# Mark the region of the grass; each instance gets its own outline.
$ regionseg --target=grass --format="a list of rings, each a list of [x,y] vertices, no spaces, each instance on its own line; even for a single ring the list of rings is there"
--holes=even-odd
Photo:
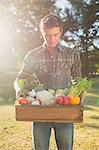
[[[74,144],[74,146],[73,150],[98,150],[99,148],[99,107],[99,79],[95,79],[95,84],[94,82],[92,90],[88,91],[88,92],[85,97],[84,104],[85,109],[84,110],[84,119],[83,123],[79,124],[75,124]],[[16,122],[15,117],[15,110],[14,105],[11,105],[8,103],[5,105],[0,105],[0,150],[31,150],[32,148],[32,140],[31,129],[32,123],[30,122]],[[55,146],[56,146],[55,142],[54,133],[52,129],[52,135],[50,141],[50,150],[55,150]],[[3,99],[1,99],[2,103],[3,104]],[[12,103],[11,100],[10,103]]]

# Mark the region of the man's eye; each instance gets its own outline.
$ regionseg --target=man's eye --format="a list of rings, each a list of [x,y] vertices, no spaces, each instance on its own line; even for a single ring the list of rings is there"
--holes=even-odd
[[[56,34],[53,36],[56,37],[58,35]]]
[[[59,35],[58,33],[54,35],[55,37]]]

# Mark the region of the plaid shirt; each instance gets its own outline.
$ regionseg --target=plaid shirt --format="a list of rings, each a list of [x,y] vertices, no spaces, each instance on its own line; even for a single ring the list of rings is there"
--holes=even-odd
[[[31,75],[35,74],[38,78],[41,83],[48,89],[49,88],[55,89],[64,88],[68,88],[71,84],[71,77],[81,76],[81,65],[80,58],[79,54],[75,51],[71,49],[60,45],[56,48],[55,49],[55,56],[51,55],[51,54],[48,49],[44,44],[43,46],[42,46],[31,51],[25,56],[21,70],[18,75],[17,80],[22,79],[26,79]]]

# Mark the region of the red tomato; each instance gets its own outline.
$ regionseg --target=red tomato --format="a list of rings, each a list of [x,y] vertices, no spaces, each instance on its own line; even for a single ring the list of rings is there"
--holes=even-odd
[[[19,100],[19,104],[29,104],[28,100],[26,98],[22,97],[20,97]]]
[[[68,98],[70,97],[64,96],[64,100],[63,104],[65,105],[69,105],[70,103],[70,99]]]
[[[56,99],[56,103],[62,105],[63,105],[64,100],[64,96],[58,96]]]

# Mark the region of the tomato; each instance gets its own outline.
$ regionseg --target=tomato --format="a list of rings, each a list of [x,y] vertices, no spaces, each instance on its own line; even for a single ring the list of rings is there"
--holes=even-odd
[[[58,96],[56,99],[56,103],[58,104],[63,105],[64,101],[64,96]]]
[[[29,102],[26,98],[22,97],[21,97],[17,100],[19,100],[19,104],[29,104]]]
[[[70,98],[66,96],[64,96],[64,100],[63,104],[65,105],[69,105],[70,103]]]

